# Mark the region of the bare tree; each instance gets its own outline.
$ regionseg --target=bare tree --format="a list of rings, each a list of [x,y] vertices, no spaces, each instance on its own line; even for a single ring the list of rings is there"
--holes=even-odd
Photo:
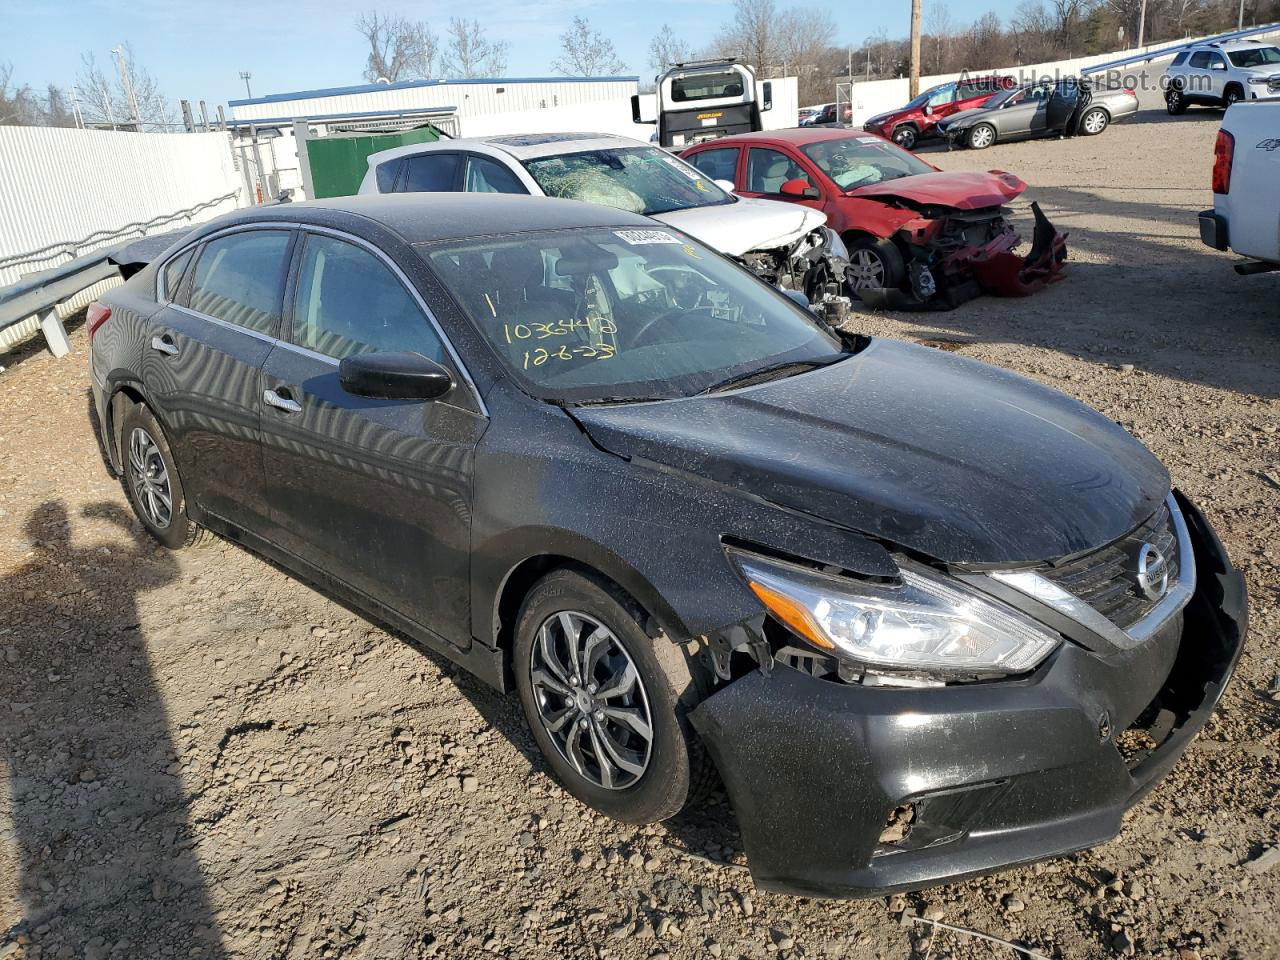
[[[448,44],[443,73],[448,77],[462,79],[501,75],[507,68],[508,43],[504,41],[493,41],[486,38],[480,20],[454,17],[450,19],[447,31]]]
[[[39,113],[35,97],[28,85],[18,86],[12,77],[12,65],[0,64],[0,125],[29,125],[37,122]]]
[[[717,45],[727,55],[739,56],[754,68],[758,76],[769,76],[775,71],[777,58],[774,30],[777,20],[777,12],[774,0],[735,0],[733,20],[723,31]]]
[[[126,42],[122,49],[124,63],[123,74],[117,69],[106,75],[97,65],[94,55],[89,53],[82,56],[82,69],[75,82],[84,99],[82,114],[88,125],[134,126],[132,115],[136,104],[138,129],[153,128],[164,128],[174,125],[175,116],[172,104],[160,91],[157,82],[147,70],[136,63],[130,47]]]
[[[612,41],[593,28],[585,17],[575,16],[569,29],[560,36],[561,54],[552,64],[552,70],[568,76],[590,76],[615,75],[625,71],[626,66],[618,57]]]
[[[932,40],[934,48],[933,69],[935,73],[943,73],[942,67],[944,60],[944,56],[949,58],[950,48],[954,27],[948,7],[942,3],[931,3],[929,10],[926,28],[927,37]]]
[[[72,127],[76,126],[74,114],[67,102],[67,97],[63,90],[51,83],[47,87],[47,92],[41,110],[40,118],[42,125],[54,127]]]
[[[834,64],[844,62],[843,56],[833,59],[830,54],[837,27],[832,16],[827,10],[792,8],[779,13],[773,32],[774,46],[773,56],[783,75],[797,76],[798,93],[801,103],[819,102],[829,96]]]
[[[404,17],[371,11],[363,14],[355,21],[356,29],[364,38],[369,47],[364,76],[367,81],[374,82],[383,79],[393,82],[404,79],[432,77],[438,50],[438,39],[422,21],[408,21]]]
[[[649,64],[658,73],[664,72],[673,64],[690,59],[690,47],[678,37],[669,25],[664,24],[651,40],[649,47]]]

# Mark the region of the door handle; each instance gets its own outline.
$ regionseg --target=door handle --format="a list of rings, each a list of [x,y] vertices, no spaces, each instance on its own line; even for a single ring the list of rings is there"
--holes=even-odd
[[[273,389],[266,389],[263,394],[264,402],[287,413],[299,413],[302,409],[301,405],[289,396],[287,390],[278,391]]]
[[[170,356],[179,354],[179,349],[167,333],[162,336],[158,335],[153,337],[150,344],[152,349]]]

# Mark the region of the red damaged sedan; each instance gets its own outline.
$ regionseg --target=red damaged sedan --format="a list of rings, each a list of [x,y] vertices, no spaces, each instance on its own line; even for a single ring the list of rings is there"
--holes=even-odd
[[[795,202],[821,210],[849,249],[848,287],[869,306],[900,308],[951,307],[983,292],[1007,296],[1029,295],[1057,278],[1066,255],[1065,234],[1057,232],[1034,202],[1035,234],[1029,254],[1014,253],[1022,239],[1007,218],[1006,206],[1027,188],[1021,179],[1007,172],[944,172],[881,137],[849,130],[807,128],[730,136],[699,144],[680,155],[715,180],[732,182],[740,195]]]

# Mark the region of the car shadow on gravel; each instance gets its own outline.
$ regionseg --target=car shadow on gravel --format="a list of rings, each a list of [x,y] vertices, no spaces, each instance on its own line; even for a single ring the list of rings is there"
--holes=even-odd
[[[29,514],[24,529],[33,554],[0,582],[0,609],[7,611],[0,688],[0,765],[6,771],[22,918],[9,930],[0,930],[0,946],[12,942],[37,944],[43,957],[188,956],[214,960],[226,957],[200,865],[166,705],[153,673],[138,606],[138,592],[163,588],[179,577],[175,556],[152,545],[123,507],[110,501],[86,506],[80,515],[94,525],[116,527],[125,535],[82,545],[73,541],[71,519],[63,502],[50,499]]]

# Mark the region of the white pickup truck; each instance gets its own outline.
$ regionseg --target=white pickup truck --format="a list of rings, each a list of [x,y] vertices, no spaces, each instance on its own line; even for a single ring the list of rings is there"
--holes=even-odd
[[[1238,102],[1227,110],[1217,138],[1212,179],[1215,208],[1199,213],[1201,239],[1205,244],[1218,250],[1228,250],[1253,259],[1235,264],[1235,271],[1244,275],[1280,270],[1280,97]]]

